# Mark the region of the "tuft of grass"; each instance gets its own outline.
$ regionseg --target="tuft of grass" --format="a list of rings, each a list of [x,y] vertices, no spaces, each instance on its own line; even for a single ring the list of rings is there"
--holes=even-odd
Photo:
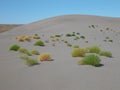
[[[24,48],[20,48],[18,51],[21,53],[25,54],[29,56],[33,55],[28,51],[28,50]]]
[[[68,47],[72,47],[72,44],[68,43],[67,44]]]
[[[43,61],[52,61],[51,56],[49,53],[42,53],[39,57],[38,55],[38,60]]]
[[[99,54],[99,55],[108,57],[112,57],[112,53],[108,51],[101,51]]]
[[[43,41],[39,40],[40,41],[37,41],[33,44],[36,46],[45,46]]]
[[[71,37],[73,35],[69,34],[66,34],[66,37]]]
[[[85,39],[85,36],[80,36],[80,38]]]
[[[79,45],[74,45],[73,48],[79,48]]]
[[[40,54],[39,51],[35,50],[33,50],[30,52],[34,55],[39,55]]]
[[[98,53],[102,50],[97,46],[93,46],[89,47],[89,53],[95,53],[100,54]]]
[[[80,33],[78,32],[75,34],[80,35]]]
[[[38,34],[35,34],[33,37],[33,39],[40,39],[40,35],[39,37]]]
[[[113,42],[113,40],[109,40],[109,42]]]
[[[78,64],[86,65],[99,66],[100,66],[101,59],[99,58],[100,57],[94,54],[89,55],[85,56],[82,60],[78,61]]]
[[[86,50],[82,48],[74,48],[71,54],[72,54],[72,57],[84,57],[86,53]]]
[[[38,65],[39,64],[37,60],[32,58],[30,58],[27,56],[21,56],[20,59],[24,60],[24,63],[29,66]]]
[[[55,37],[61,37],[61,35],[55,35]]]
[[[95,29],[95,25],[91,25],[91,27]]]
[[[76,40],[81,39],[77,36],[73,39]]]
[[[19,46],[15,44],[13,45],[8,49],[14,51],[18,51],[20,47],[21,46]]]

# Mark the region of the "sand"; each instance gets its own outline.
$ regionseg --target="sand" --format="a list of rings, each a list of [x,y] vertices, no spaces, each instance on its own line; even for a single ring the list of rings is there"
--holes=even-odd
[[[97,16],[81,15],[66,15],[64,16],[60,16],[47,19],[32,23],[22,26],[6,32],[0,33],[0,90],[119,90],[120,88],[120,54],[119,56],[120,50],[120,39],[119,41],[120,35],[120,27],[119,22],[120,24],[120,18],[101,17]],[[72,33],[73,32],[80,32],[80,34],[85,36],[87,38],[84,40],[80,40],[76,41],[71,38],[65,37],[66,36],[61,37],[61,41],[63,39],[67,40],[73,45],[78,45],[81,47],[86,47],[96,45],[100,46],[103,50],[107,50],[113,53],[113,58],[103,57],[102,55],[101,59],[101,63],[105,66],[99,67],[95,67],[87,65],[78,65],[77,62],[80,58],[73,58],[71,55],[72,47],[67,47],[64,43],[60,42],[56,42],[54,48],[51,43],[46,43],[46,46],[44,47],[33,46],[33,43],[37,40],[33,40],[30,42],[18,42],[16,39],[17,36],[38,34],[42,36],[42,40],[48,40],[51,35],[60,34]],[[55,61],[41,62],[39,63],[41,64],[30,67],[29,67],[23,63],[23,62],[19,57],[23,55],[21,54],[13,51],[9,51],[9,47],[13,44],[17,44],[30,50],[35,49],[39,50],[40,53],[47,52],[49,52],[54,60]],[[114,41],[112,42],[106,42],[102,41],[108,36]],[[92,25],[96,25],[95,30],[94,28],[90,28],[88,27]],[[106,30],[109,26],[110,30]],[[37,58],[37,55],[32,57]],[[103,32],[99,31],[103,29]],[[85,41],[89,41],[86,44]]]

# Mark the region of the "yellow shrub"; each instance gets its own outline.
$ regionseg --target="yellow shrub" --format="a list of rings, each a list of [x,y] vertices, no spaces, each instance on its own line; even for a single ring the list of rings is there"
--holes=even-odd
[[[26,36],[25,35],[24,40],[29,41],[31,40],[31,37],[30,36]]]
[[[40,36],[36,35],[32,37],[34,38],[32,39],[40,39]]]
[[[43,61],[51,61],[52,60],[50,54],[48,53],[42,53],[39,57],[38,55],[38,60]]]
[[[20,36],[16,38],[18,39],[17,40],[21,42],[23,42],[25,37],[26,36]]]

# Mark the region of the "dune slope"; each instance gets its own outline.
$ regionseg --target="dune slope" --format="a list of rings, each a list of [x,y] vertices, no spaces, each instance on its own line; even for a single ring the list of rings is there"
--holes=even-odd
[[[67,15],[63,16],[60,16],[47,19],[36,22],[31,23],[14,29],[6,32],[0,33],[0,90],[38,90],[92,90],[119,90],[120,88],[120,69],[119,71],[120,65],[120,54],[119,56],[120,50],[119,51],[120,43],[120,27],[119,22],[120,24],[120,18],[101,17],[97,16],[81,15]],[[84,48],[90,46],[98,46],[103,50],[107,50],[111,52],[112,52],[113,56],[114,57],[110,58],[102,56],[101,58],[103,66],[99,67],[95,67],[87,65],[78,65],[77,63],[80,58],[74,58],[71,56],[71,52],[73,48],[74,47],[68,47],[64,42],[63,44],[62,40],[66,40],[67,41],[74,46],[75,45],[79,45],[79,46]],[[24,55],[18,52],[10,51],[9,52],[9,48],[12,44],[16,44],[20,46],[29,50],[31,50],[35,49],[39,51],[41,53],[47,52],[51,54],[53,61],[39,62],[41,64],[30,67],[29,67],[23,63],[23,62],[19,57]],[[30,43],[26,41],[24,42],[18,42],[16,38],[16,37],[20,36],[31,35],[35,35],[33,34],[37,34],[41,36],[41,40],[44,41],[49,41],[49,43],[45,43],[44,47],[36,46],[32,45],[38,40],[32,39]],[[74,38],[72,37],[66,37],[66,34],[70,33],[74,33],[72,32],[79,33],[80,33],[79,37],[84,35],[85,39],[74,40]],[[52,42],[50,38],[50,37],[55,35],[63,35],[58,39],[61,41],[57,42]],[[34,56],[29,56],[37,59],[37,56],[33,55]]]

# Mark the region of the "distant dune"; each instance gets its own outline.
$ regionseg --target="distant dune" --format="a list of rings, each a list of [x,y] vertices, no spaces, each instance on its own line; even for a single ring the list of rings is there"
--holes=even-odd
[[[120,49],[120,18],[102,17],[98,16],[80,15],[66,15],[62,16],[59,16],[42,20],[28,24],[20,26],[6,32],[0,33],[0,90],[120,90]],[[90,46],[97,46],[103,51],[108,51],[112,53],[112,57],[101,56],[100,53],[97,53],[101,60],[101,67],[96,67],[89,65],[78,65],[78,61],[83,59],[85,57],[72,57],[71,53],[73,50],[75,45],[79,46],[80,48],[84,48],[86,55],[92,54],[90,51]],[[27,51],[27,55],[19,52],[11,51],[10,52],[9,47],[14,44],[16,44],[23,48],[25,48],[31,52],[33,50],[38,50],[41,56],[42,53],[49,53],[51,56],[53,61],[42,61],[38,60],[38,55],[28,56],[30,55]],[[25,60],[21,60],[20,56],[26,56],[26,55],[30,58],[36,59],[40,63],[30,67],[24,64]],[[40,46],[35,46],[37,41],[46,45]],[[43,43],[39,41],[40,40],[44,41]],[[34,39],[37,37],[39,39]],[[22,38],[21,40],[20,35]]]
[[[3,32],[10,30],[14,28],[22,25],[23,24],[0,24],[0,33]]]

